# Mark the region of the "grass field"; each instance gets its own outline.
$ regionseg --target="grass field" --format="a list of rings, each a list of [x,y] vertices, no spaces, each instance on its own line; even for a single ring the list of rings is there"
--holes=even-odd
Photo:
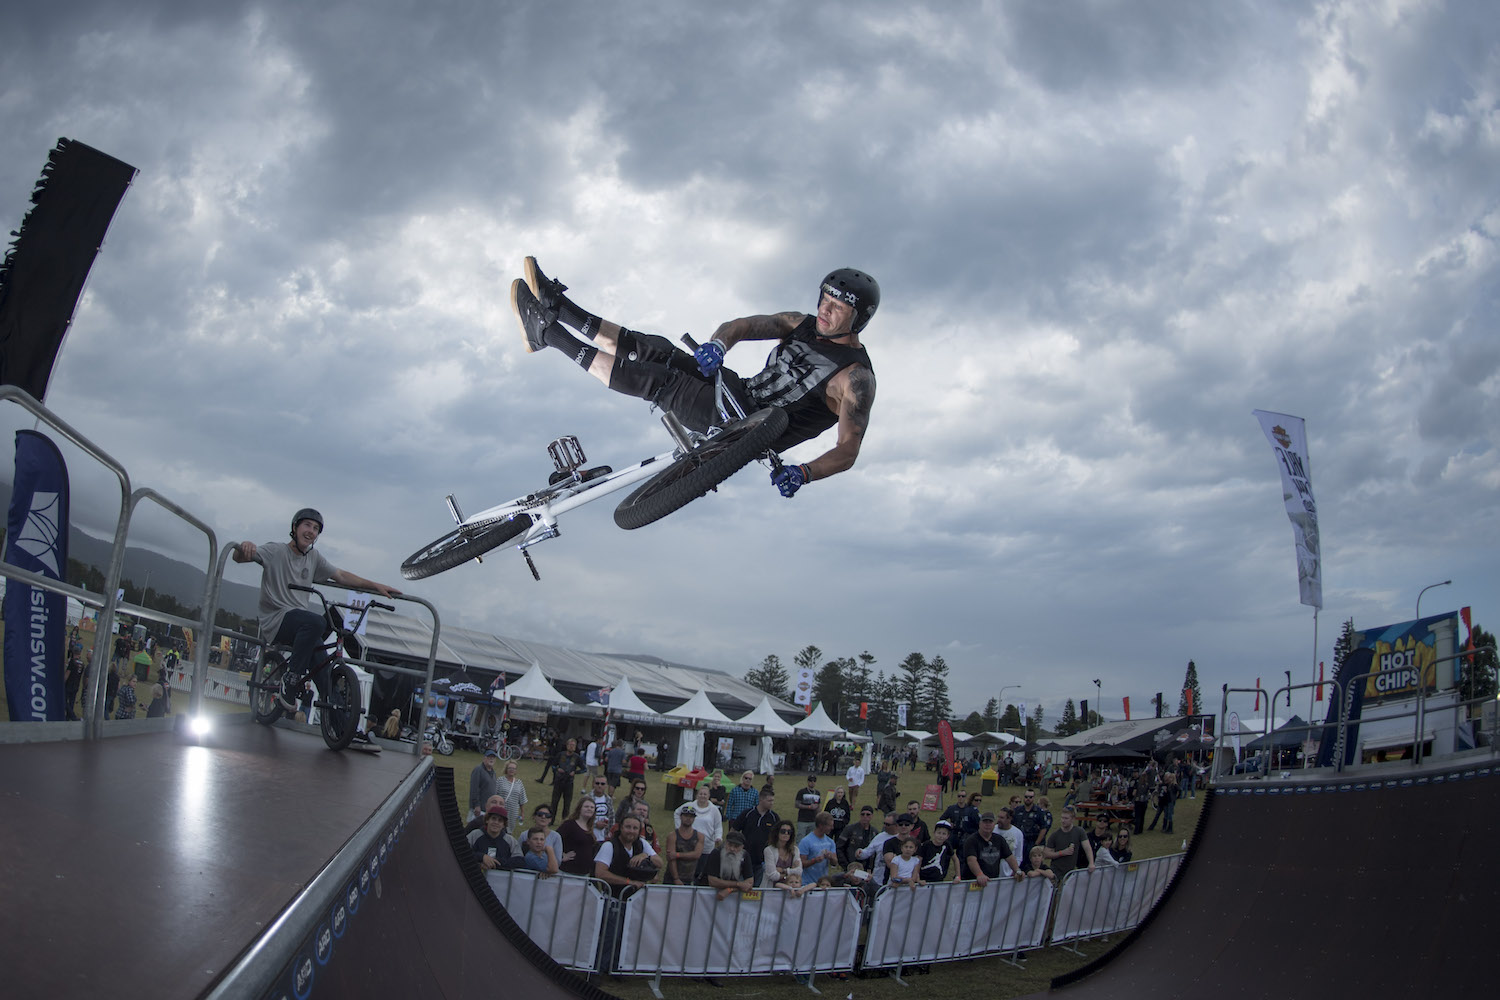
[[[820,976],[813,982],[825,995],[894,1000],[938,993],[953,996],[982,996],[989,1000],[1004,1000],[1046,990],[1052,978],[1088,963],[1111,948],[1115,939],[1078,943],[1078,952],[1059,947],[1034,950],[1021,968],[995,957],[932,965],[927,975],[904,974],[907,987],[888,976],[839,982]],[[669,1000],[703,1000],[734,997],[808,997],[807,988],[786,975],[765,977],[719,977],[720,987],[690,978],[663,978],[662,991]],[[1199,821],[1202,795],[1198,799],[1186,798],[1177,804],[1174,834],[1145,833],[1133,839],[1136,860],[1180,852]],[[450,757],[436,757],[437,765],[453,767],[459,809],[467,807],[470,771],[479,763],[480,754],[458,750]],[[647,977],[603,977],[601,987],[628,1000],[654,1000]],[[535,782],[543,769],[540,761],[521,761],[519,774],[527,781],[528,813],[544,798],[550,802],[551,787]],[[653,824],[665,813],[665,785],[654,772],[648,778]],[[789,774],[777,778],[778,800],[789,799],[806,775]],[[919,780],[926,782],[928,771],[901,772],[902,788],[920,799]],[[986,799],[986,808],[1023,791],[1020,787],[1002,787]],[[1060,813],[1063,794],[1060,790],[1051,796],[1054,818]],[[921,812],[930,827],[942,810]],[[978,780],[970,779],[969,790],[979,790]],[[827,777],[819,785],[829,785]]]

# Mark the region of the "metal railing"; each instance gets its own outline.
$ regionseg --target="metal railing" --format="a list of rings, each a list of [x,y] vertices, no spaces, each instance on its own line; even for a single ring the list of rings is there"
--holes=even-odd
[[[82,737],[93,740],[102,737],[106,694],[106,677],[111,651],[107,637],[113,634],[114,620],[121,607],[117,599],[129,527],[136,507],[143,500],[150,500],[206,534],[209,544],[211,568],[218,545],[214,533],[206,524],[149,487],[132,491],[129,476],[122,464],[16,385],[0,385],[0,400],[13,402],[113,473],[119,484],[121,500],[109,561],[104,574],[104,593],[96,593],[19,568],[7,561],[0,561],[0,576],[75,599],[87,607],[97,608],[95,642],[86,686],[82,692]],[[190,620],[130,605],[129,612],[142,617],[207,629],[212,623],[213,606],[205,599],[202,619]]]
[[[1065,876],[1057,890],[1054,918],[1048,940],[1053,945],[1066,941],[1100,937],[1130,929],[1138,925],[1161,897],[1186,854],[1178,853],[1114,865],[1097,865],[1094,871],[1076,869]]]

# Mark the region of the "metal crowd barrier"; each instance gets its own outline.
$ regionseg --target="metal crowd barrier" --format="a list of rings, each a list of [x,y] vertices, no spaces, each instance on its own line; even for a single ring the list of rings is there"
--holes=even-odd
[[[1029,950],[1043,945],[1054,892],[1050,880],[997,878],[982,887],[975,881],[940,882],[913,887],[882,887],[875,897],[861,966],[867,969],[895,966],[898,979],[903,965],[951,961]]]
[[[605,958],[603,930],[609,908],[616,903],[611,897],[608,884],[595,878],[564,874],[544,876],[532,871],[487,871],[486,879],[495,896],[522,930],[558,964],[585,973],[600,972]]]
[[[799,897],[779,888],[760,889],[719,899],[715,890],[694,886],[648,885],[627,894],[621,902],[619,944],[612,971],[621,975],[653,975],[652,991],[659,995],[660,976],[755,976],[788,973],[806,976],[809,986],[812,974],[853,971],[857,961],[862,915],[858,894],[847,888],[813,888]]]
[[[1100,937],[1130,929],[1138,925],[1161,897],[1185,855],[1179,853],[1120,865],[1098,865],[1092,873],[1086,869],[1073,870],[1064,877],[1058,891],[1049,942],[1054,945],[1069,941]]]

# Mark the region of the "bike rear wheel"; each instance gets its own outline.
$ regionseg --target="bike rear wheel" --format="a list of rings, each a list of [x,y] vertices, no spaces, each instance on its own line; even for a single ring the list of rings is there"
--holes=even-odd
[[[257,723],[268,726],[274,724],[282,715],[283,711],[277,696],[286,664],[286,659],[277,653],[268,653],[263,656],[261,665],[254,674],[255,682],[251,687],[249,692],[253,718]]]
[[[458,528],[419,550],[402,563],[401,570],[403,577],[412,580],[422,579],[453,568],[484,554],[524,532],[532,523],[529,515],[518,514],[474,528]]]
[[[328,681],[319,713],[320,726],[325,743],[333,750],[342,750],[352,741],[357,729],[360,712],[359,686],[357,676],[351,667],[344,663],[337,663],[330,668]]]
[[[715,488],[741,468],[763,454],[786,429],[788,418],[783,409],[768,407],[728,425],[717,435],[701,443],[634,491],[615,509],[614,518],[619,528],[634,529],[647,525],[677,510]]]

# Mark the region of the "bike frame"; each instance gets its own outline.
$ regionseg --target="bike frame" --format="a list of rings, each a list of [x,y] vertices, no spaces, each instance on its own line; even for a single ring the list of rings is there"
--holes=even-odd
[[[664,411],[661,420],[676,443],[675,448],[619,470],[588,479],[581,475],[582,455],[580,448],[577,462],[566,478],[543,489],[488,508],[468,517],[464,516],[452,493],[444,499],[458,528],[476,528],[520,514],[530,515],[533,523],[519,538],[508,545],[521,551],[535,579],[541,579],[528,550],[536,543],[560,536],[558,520],[561,515],[607,495],[627,488],[652,477],[697,444],[716,435],[722,426],[747,416],[738,400],[725,388],[721,372],[715,372],[715,406],[720,416],[719,424],[702,433],[689,430],[671,413]],[[699,346],[690,335],[684,334],[681,339],[693,351]],[[767,451],[774,468],[779,466],[779,460],[774,452]],[[577,446],[577,438],[566,438],[562,440]],[[554,461],[559,461],[554,450]]]

